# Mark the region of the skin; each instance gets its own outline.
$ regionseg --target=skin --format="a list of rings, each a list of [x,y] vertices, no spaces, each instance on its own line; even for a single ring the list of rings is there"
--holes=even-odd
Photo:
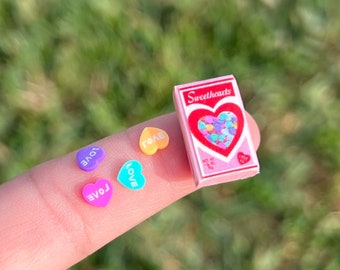
[[[102,147],[106,153],[106,158],[94,172],[87,172],[80,170],[77,166],[75,158],[76,151],[59,158],[45,162],[18,176],[0,186],[0,233],[1,237],[0,254],[0,263],[1,269],[65,269],[73,265],[138,224],[179,199],[197,190],[192,178],[178,121],[175,114],[171,113],[150,120],[130,128],[124,132],[112,135],[92,144]],[[111,201],[106,207],[98,208],[85,203],[81,195],[81,188],[88,183],[94,182],[99,178],[106,178],[113,183],[114,191]],[[143,165],[143,173],[147,180],[147,184],[142,190],[132,191],[113,181],[123,163],[131,159],[138,159]],[[147,156],[140,151],[138,144],[141,131],[148,126],[164,129],[170,137],[170,143],[168,147],[152,156]],[[253,118],[247,113],[247,117],[255,147],[259,148],[260,136],[258,128]]]

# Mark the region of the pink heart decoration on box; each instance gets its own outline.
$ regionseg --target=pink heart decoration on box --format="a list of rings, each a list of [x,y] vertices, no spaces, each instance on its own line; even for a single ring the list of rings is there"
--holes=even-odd
[[[228,156],[239,140],[244,128],[244,120],[241,109],[235,103],[224,103],[214,110],[212,109],[196,109],[190,113],[188,120],[191,131],[198,141],[207,147],[224,156]]]
[[[237,156],[238,158],[238,160],[241,165],[245,164],[250,161],[250,155],[244,154],[243,152],[239,152]]]

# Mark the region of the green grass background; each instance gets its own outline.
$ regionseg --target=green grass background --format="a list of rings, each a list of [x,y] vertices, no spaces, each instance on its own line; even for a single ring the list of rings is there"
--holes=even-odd
[[[5,181],[39,163],[66,153],[91,142],[150,118],[173,110],[172,89],[174,85],[233,73],[237,77],[246,108],[256,119],[261,129],[262,141],[258,153],[261,164],[261,174],[252,179],[203,189],[179,201],[112,242],[71,269],[269,269],[317,269],[340,270],[340,38],[340,0],[238,0],[226,1],[208,0],[112,1],[106,0],[68,1],[0,0],[0,181]]]

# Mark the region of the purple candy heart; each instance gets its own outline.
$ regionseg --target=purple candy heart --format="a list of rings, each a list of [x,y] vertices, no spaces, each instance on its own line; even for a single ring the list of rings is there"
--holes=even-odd
[[[105,154],[104,150],[100,147],[96,146],[89,146],[78,151],[76,159],[78,164],[79,168],[85,171],[92,171],[96,169],[101,161],[105,158]]]

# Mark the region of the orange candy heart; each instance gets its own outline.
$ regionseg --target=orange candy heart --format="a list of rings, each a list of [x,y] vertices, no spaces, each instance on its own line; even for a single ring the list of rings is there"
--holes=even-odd
[[[158,128],[150,127],[146,127],[142,132],[142,133],[140,137],[139,144],[141,150],[144,154],[151,155],[155,154],[157,151],[163,149],[167,147],[169,143],[169,137],[167,133],[163,130]]]

